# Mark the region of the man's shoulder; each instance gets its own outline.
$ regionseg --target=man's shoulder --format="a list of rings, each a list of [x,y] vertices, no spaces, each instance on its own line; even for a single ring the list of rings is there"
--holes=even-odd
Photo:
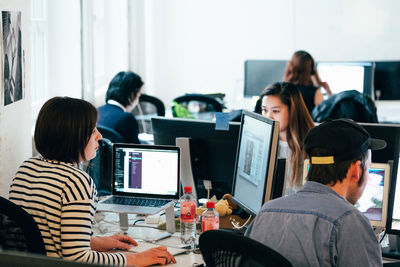
[[[332,194],[319,194],[312,192],[297,192],[296,194],[272,200],[264,204],[260,212],[261,213],[277,212],[278,213],[307,214],[314,215],[318,217],[323,217],[333,222],[334,221],[354,213],[356,216],[361,215],[359,211],[352,205],[344,199]]]

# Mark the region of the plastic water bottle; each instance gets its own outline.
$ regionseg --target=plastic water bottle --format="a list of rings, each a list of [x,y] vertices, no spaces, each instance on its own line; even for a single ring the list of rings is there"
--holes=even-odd
[[[202,225],[202,232],[204,232],[208,230],[215,230],[219,229],[219,215],[217,211],[215,211],[215,203],[210,201],[206,203],[207,210],[205,211],[204,212],[201,217]]]
[[[196,200],[192,193],[192,187],[187,185],[184,189],[184,195],[179,199],[180,205],[180,219],[181,239],[182,243],[190,245],[193,250],[195,246],[196,232]]]

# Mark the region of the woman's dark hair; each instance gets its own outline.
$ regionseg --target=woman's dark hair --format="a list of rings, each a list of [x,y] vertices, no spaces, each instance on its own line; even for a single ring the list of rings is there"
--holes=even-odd
[[[142,81],[140,76],[130,71],[121,71],[113,77],[109,85],[106,95],[106,102],[109,100],[114,100],[116,101],[125,107],[129,105],[136,97],[138,93],[143,85],[143,81]]]
[[[308,181],[312,181],[320,183],[326,185],[334,185],[338,182],[342,182],[346,175],[351,164],[352,164],[359,160],[360,161],[363,172],[359,181],[359,184],[361,184],[364,176],[365,168],[365,164],[368,157],[368,149],[364,154],[357,157],[351,160],[339,162],[335,164],[310,164],[310,166],[307,177]],[[330,155],[330,152],[328,150],[321,148],[313,148],[309,154],[315,156],[323,156]]]
[[[67,97],[54,97],[47,101],[42,107],[37,118],[34,136],[35,144],[37,150],[45,159],[54,160],[70,163],[79,163],[80,157],[86,160],[84,150],[96,126],[97,118],[97,109],[91,104],[84,100]]]
[[[294,84],[285,82],[279,82],[271,85],[264,89],[260,97],[261,100],[265,96],[273,95],[279,97],[282,103],[288,107],[289,116],[288,126],[286,131],[287,141],[289,147],[291,151],[291,167],[293,171],[290,184],[294,185],[301,176],[299,173],[299,168],[300,160],[305,155],[303,147],[304,140],[307,133],[314,125],[314,123],[307,109],[300,91]]]
[[[292,58],[287,64],[283,80],[286,82],[290,82],[299,85],[309,86],[313,84],[311,79],[311,75],[315,74],[315,68],[314,70],[315,65],[314,60],[311,55],[307,51],[299,50],[293,54]]]

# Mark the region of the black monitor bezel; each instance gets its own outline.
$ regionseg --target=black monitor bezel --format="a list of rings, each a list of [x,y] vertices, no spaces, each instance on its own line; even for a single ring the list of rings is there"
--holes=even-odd
[[[237,164],[238,166],[240,147],[242,134],[243,132],[243,125],[245,120],[245,116],[247,116],[264,122],[272,125],[272,129],[271,133],[274,133],[274,128],[280,126],[276,122],[268,118],[253,112],[243,111],[241,119],[241,123],[237,148],[235,166],[234,170],[234,174],[232,188],[232,194],[231,192],[232,199],[240,208],[244,210],[249,214],[253,216],[256,216],[258,212],[255,211],[250,207],[234,196],[237,174]],[[268,181],[268,170],[265,175],[266,175],[264,183],[263,200],[264,202],[267,188],[266,186]],[[275,171],[278,160],[278,149],[276,149],[276,155],[274,155],[275,160],[274,167]],[[272,145],[271,145],[268,152],[270,156],[269,155],[269,160],[271,157]],[[273,134],[271,134],[270,143],[272,144],[273,138]],[[262,203],[260,209],[261,208],[264,203]],[[273,190],[273,187],[270,189]],[[279,140],[278,143],[279,146]]]

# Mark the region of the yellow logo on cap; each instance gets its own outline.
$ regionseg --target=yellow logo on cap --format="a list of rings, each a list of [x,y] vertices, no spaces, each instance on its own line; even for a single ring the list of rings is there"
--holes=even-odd
[[[332,156],[328,156],[324,157],[311,157],[311,164],[334,164],[334,157]]]

